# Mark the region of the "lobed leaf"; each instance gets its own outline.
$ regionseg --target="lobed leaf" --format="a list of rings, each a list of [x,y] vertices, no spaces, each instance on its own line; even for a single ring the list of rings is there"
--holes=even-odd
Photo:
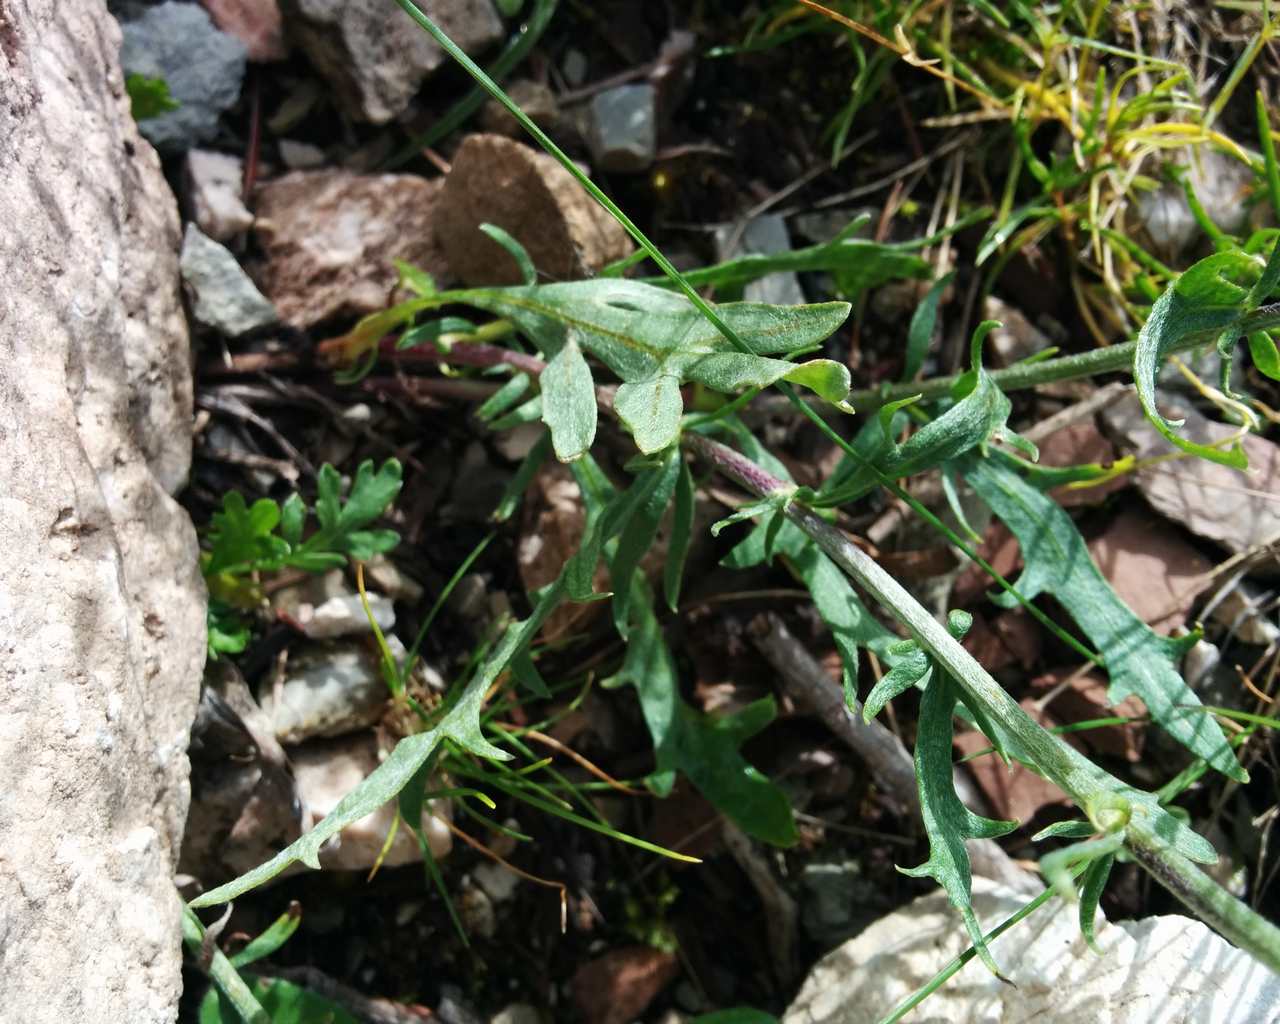
[[[1116,705],[1131,693],[1142,699],[1155,722],[1186,747],[1228,777],[1239,780],[1247,778],[1214,718],[1203,711],[1200,701],[1175,668],[1197,636],[1175,639],[1158,636],[1127,607],[1096,568],[1074,523],[1055,501],[1023,480],[1017,473],[988,459],[967,459],[961,465],[962,473],[978,495],[1009,528],[1018,540],[1025,566],[1016,586],[1027,600],[1047,591],[1063,606],[1104,657],[1111,682],[1107,697]],[[1013,606],[1012,595],[998,594],[991,599],[1004,606]]]
[[[1000,973],[989,951],[971,903],[971,866],[964,844],[965,839],[995,838],[1013,831],[1019,824],[1015,821],[998,821],[976,815],[963,805],[954,789],[952,758],[953,715],[961,692],[947,674],[938,672],[925,690],[921,704],[915,748],[915,763],[922,816],[930,848],[929,860],[915,869],[898,869],[914,877],[931,877],[941,885],[953,906],[960,912],[977,954],[994,975]]]

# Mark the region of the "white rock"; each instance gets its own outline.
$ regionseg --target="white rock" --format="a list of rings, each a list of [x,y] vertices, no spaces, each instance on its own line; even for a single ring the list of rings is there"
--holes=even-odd
[[[543,1017],[537,1009],[529,1004],[519,1003],[513,1003],[502,1009],[490,1019],[490,1024],[545,1024]]]
[[[1183,1024],[1272,1024],[1280,1019],[1280,978],[1196,921],[1173,915],[1098,926],[1097,938],[1103,957],[1090,952],[1079,932],[1077,908],[1054,900],[990,944],[994,958],[1013,984],[1000,982],[975,959],[923,1004],[914,1018],[926,1022],[979,1022],[1034,1021],[1038,1024],[1145,1024],[1175,1020]],[[821,960],[782,1019],[784,1024],[869,1024],[884,1016],[969,944],[966,932],[944,894],[937,891],[880,920]],[[973,905],[984,927],[989,928],[1025,905],[1025,897],[975,877]]]
[[[257,288],[230,251],[201,232],[195,224],[188,224],[184,238],[181,256],[181,270],[183,278],[192,296],[192,312],[197,322],[231,338],[271,326],[279,320],[275,308]]]
[[[187,515],[169,496],[186,481],[191,452],[192,399],[189,345],[178,285],[179,219],[155,153],[137,132],[118,63],[120,30],[99,1],[9,0],[0,19],[0,395],[0,668],[0,1017],[24,1024],[112,1021],[171,1024],[181,989],[180,905],[172,881],[188,800],[187,734],[196,706],[204,655],[204,593],[195,534]]]
[[[228,154],[196,149],[188,153],[185,165],[186,200],[193,218],[201,230],[215,241],[224,242],[241,234],[253,225],[253,216],[241,199],[243,164],[241,160]]]

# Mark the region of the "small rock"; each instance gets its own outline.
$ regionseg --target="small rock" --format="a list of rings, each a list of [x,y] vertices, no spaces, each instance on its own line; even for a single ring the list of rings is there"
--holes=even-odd
[[[815,211],[797,215],[792,221],[796,234],[815,245],[830,242],[856,218],[865,214],[870,217],[862,228],[849,237],[871,241],[875,227],[881,215],[881,209],[877,207],[858,207]]]
[[[289,23],[290,34],[318,72],[332,85],[336,102],[351,118],[382,125],[404,111],[425,78],[448,59],[442,50],[402,9],[386,0],[281,0],[281,8]],[[424,0],[418,5],[462,49],[470,55],[503,38],[503,25],[490,0]]]
[[[163,155],[179,154],[216,136],[219,116],[238,100],[246,63],[246,48],[239,40],[218,30],[204,10],[193,4],[170,1],[148,9],[142,17],[122,25],[123,42],[120,58],[124,73],[163,79],[179,107],[139,123],[139,130]]]
[[[490,1024],[545,1024],[544,1018],[536,1008],[528,1004],[522,1003],[513,1003],[502,1009],[491,1018]]]
[[[203,234],[195,224],[188,224],[184,237],[180,265],[182,277],[192,296],[192,313],[197,322],[226,336],[232,338],[275,324],[279,320],[275,308],[261,293],[241,267],[233,254],[222,245]]]
[[[1219,601],[1215,604],[1211,616],[1212,620],[1234,631],[1235,637],[1243,643],[1266,647],[1280,640],[1280,627],[1265,616],[1263,608],[1267,603],[1267,599],[1247,583],[1241,582],[1234,587]]]
[[[576,88],[580,86],[585,82],[588,71],[588,58],[578,49],[569,49],[565,54],[562,64],[562,71],[566,81],[571,87]]]
[[[505,866],[489,861],[478,864],[473,873],[477,885],[482,888],[494,904],[505,902],[513,896],[521,881],[520,877]]]
[[[992,364],[997,367],[1006,367],[1026,359],[1052,345],[1052,341],[1017,308],[994,296],[987,296],[983,303],[983,319],[999,321],[1002,326],[991,331],[987,338],[985,350],[993,355]]]
[[[1194,191],[1210,220],[1221,230],[1231,234],[1239,234],[1247,225],[1250,210],[1247,200],[1256,180],[1253,170],[1234,158],[1203,145],[1194,152],[1188,150],[1181,154],[1177,162],[1187,165],[1187,173]],[[1176,183],[1167,183],[1155,191],[1140,194],[1137,205],[1138,218],[1154,246],[1164,258],[1171,259],[1188,247],[1202,232],[1189,207],[1182,187]]]
[[[331,740],[313,740],[289,751],[301,796],[317,822],[321,821],[379,765],[377,742],[372,733],[366,732]],[[323,868],[333,870],[368,870],[376,861],[397,816],[396,802],[391,801],[348,827],[322,848],[319,859]],[[449,812],[445,801],[434,801],[422,817],[422,828],[433,856],[438,860],[449,854],[452,841],[450,831],[440,818]],[[381,864],[386,868],[420,861],[421,855],[417,841],[409,830],[401,826]]]
[[[291,170],[312,170],[322,167],[327,159],[324,151],[317,146],[302,142],[286,139],[278,139],[277,147],[281,162]]]
[[[650,947],[637,945],[615,949],[581,966],[571,980],[571,991],[574,1003],[586,1024],[629,1024],[641,1015],[660,991],[679,974],[679,963],[674,955]]]
[[[517,80],[505,86],[509,97],[540,127],[549,130],[554,127],[559,115],[558,104],[554,92],[544,83],[527,80]],[[495,100],[489,100],[481,112],[481,124],[485,131],[515,138],[523,137],[524,130],[505,106]]]
[[[360,636],[373,633],[358,592],[353,593],[340,569],[327,573],[311,576],[294,585],[282,588],[273,595],[271,602],[273,609],[290,617],[310,639],[331,639],[347,636]],[[389,632],[396,622],[392,599],[381,594],[368,593],[370,609],[378,626],[384,633]]]
[[[1080,935],[1078,905],[1055,900],[992,942],[991,953],[1008,980],[996,977],[975,964],[929,997],[924,1010],[929,1021],[1035,1021],[1039,1024],[1117,1024],[1140,1021],[1177,1021],[1191,1024],[1242,1021],[1274,1024],[1280,1000],[1280,977],[1211,932],[1203,923],[1175,915],[1098,925],[1097,939],[1104,955],[1093,955]],[[820,961],[781,1020],[785,1024],[868,1024],[882,1018],[970,944],[958,915],[939,890],[882,919]],[[1024,907],[1027,897],[975,877],[972,904],[981,923],[988,928]]]
[[[288,662],[285,679],[278,687],[267,681],[259,691],[259,701],[265,714],[270,718],[276,737],[283,743],[298,743],[313,737],[334,737],[357,731],[377,723],[383,715],[390,695],[376,660],[363,643],[346,642],[319,645],[292,656]]]
[[[281,14],[276,0],[200,0],[201,5],[206,9],[219,29],[235,37],[245,45],[249,61],[264,62],[283,60],[287,55]]]
[[[231,155],[206,150],[192,149],[187,156],[184,173],[185,198],[192,217],[203,233],[218,242],[224,242],[242,233],[252,226],[253,216],[241,199],[243,165],[241,160]]]
[[[398,277],[393,260],[408,262],[435,276],[439,284],[449,279],[448,266],[434,240],[433,222],[438,214],[442,183],[411,175],[362,175],[330,170],[293,172],[262,185],[255,191],[255,233],[266,256],[255,275],[287,324],[304,329],[333,316],[358,316],[384,308],[390,303]]]
[[[457,898],[459,917],[466,932],[471,935],[489,939],[493,938],[497,929],[497,922],[493,902],[483,889],[465,880],[463,886]]]
[[[858,931],[882,906],[877,884],[865,878],[860,866],[854,862],[841,863],[812,863],[805,866],[800,881],[805,894],[802,916],[805,931],[823,947],[829,948]]]
[[[781,215],[769,214],[752,219],[740,233],[733,227],[721,228],[716,231],[717,256],[722,261],[750,254],[774,254],[790,252],[791,246],[785,219]],[[799,305],[805,301],[797,276],[792,272],[777,272],[746,284],[743,293],[744,300],[783,305]],[[737,243],[731,251],[727,247],[735,235],[739,235]]]
[[[613,172],[638,172],[646,170],[653,163],[656,147],[655,91],[650,84],[630,84],[616,87],[599,93],[589,105],[585,135],[595,163],[603,170]]]
[[[514,260],[503,248],[477,230],[485,221],[504,228],[526,248],[536,268],[553,280],[574,280],[590,276],[606,264],[629,254],[633,248],[623,229],[583,191],[575,179],[552,157],[500,136],[487,133],[468,136],[456,153],[446,180],[436,227],[438,239],[454,272],[469,285],[519,284],[523,280]]]
[[[365,578],[380,592],[395,601],[415,604],[421,600],[424,594],[423,586],[402,572],[396,564],[384,555],[377,555],[364,564]]]

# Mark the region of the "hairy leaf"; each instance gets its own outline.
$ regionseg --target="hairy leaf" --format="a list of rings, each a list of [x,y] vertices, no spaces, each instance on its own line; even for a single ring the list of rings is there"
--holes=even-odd
[[[560,349],[548,363],[540,378],[542,390],[542,418],[550,430],[556,456],[561,462],[569,462],[581,457],[590,447],[595,437],[597,421],[597,404],[592,376],[578,343],[577,332],[570,328]]]
[[[1049,592],[1068,612],[1104,657],[1111,684],[1107,696],[1116,705],[1130,694],[1140,697],[1157,723],[1191,751],[1228,776],[1239,781],[1247,777],[1213,717],[1202,710],[1200,701],[1175,668],[1197,637],[1167,638],[1156,635],[1126,606],[1096,568],[1074,523],[1060,506],[1009,469],[987,459],[968,459],[960,466],[967,481],[1017,537],[1025,565],[1016,587],[1027,600]],[[1005,606],[1012,606],[1012,596],[999,594],[992,599]]]
[[[510,319],[553,363],[566,344],[571,328],[582,351],[595,356],[622,380],[614,407],[645,453],[667,447],[677,436],[682,408],[680,385],[692,381],[723,392],[762,386],[786,379],[815,391],[829,401],[841,402],[849,391],[849,376],[844,365],[827,359],[797,364],[778,357],[811,349],[832,333],[848,316],[848,303],[836,302],[790,307],[735,302],[718,307],[721,316],[753,350],[753,355],[737,352],[685,297],[651,285],[623,279],[596,280],[499,289],[471,289],[450,293],[450,298]]]
[[[954,791],[952,760],[953,717],[960,691],[947,674],[938,672],[930,682],[922,699],[915,749],[917,783],[925,829],[930,845],[930,858],[915,869],[898,869],[913,877],[931,877],[941,885],[953,906],[960,912],[977,954],[994,974],[1000,975],[987,947],[971,903],[971,868],[964,840],[980,838],[996,838],[1017,828],[1018,822],[992,820],[976,815],[965,807]]]
[[[1261,275],[1262,267],[1258,260],[1237,250],[1215,254],[1199,261],[1187,270],[1158,297],[1139,335],[1134,357],[1133,376],[1140,401],[1148,419],[1159,432],[1179,448],[1215,462],[1241,469],[1247,467],[1247,458],[1238,443],[1228,451],[1188,441],[1174,430],[1179,424],[1165,420],[1156,405],[1156,381],[1163,358],[1188,334],[1215,333],[1224,335],[1220,349],[1227,359],[1237,336],[1231,332],[1248,310],[1246,301]]]

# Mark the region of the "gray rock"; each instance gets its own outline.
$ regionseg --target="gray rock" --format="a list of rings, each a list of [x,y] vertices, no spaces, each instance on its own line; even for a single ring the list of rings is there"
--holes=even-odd
[[[193,150],[188,153],[184,170],[184,199],[192,217],[203,233],[218,242],[223,242],[245,232],[253,224],[253,216],[241,199],[243,162],[232,155],[203,150]]]
[[[336,642],[317,646],[290,657],[283,682],[278,688],[266,682],[259,693],[259,703],[270,720],[276,737],[283,743],[294,744],[313,737],[333,737],[357,731],[377,723],[383,715],[389,698],[388,688],[380,673],[376,658],[363,643]],[[393,653],[400,657],[404,653],[397,640]]]
[[[100,1],[8,0],[0,29],[0,281],[0,543],[7,555],[0,563],[0,763],[5,767],[0,802],[0,1016],[27,1024],[109,1021],[171,1024],[181,989],[180,907],[172,881],[188,800],[187,733],[195,711],[204,656],[204,592],[194,531],[185,512],[168,496],[185,482],[190,460],[192,405],[189,346],[178,286],[179,221],[157,159],[134,125],[118,63],[119,30]]]
[[[289,35],[307,55],[319,74],[332,85],[336,101],[351,118],[382,125],[404,111],[424,79],[448,59],[440,47],[391,0],[281,0],[280,6],[289,28]],[[491,0],[424,0],[419,5],[459,47],[470,55],[501,39],[504,29]]]
[[[727,248],[737,233],[732,227],[717,230],[716,237],[719,259],[724,260],[750,254],[771,254],[784,253],[792,250],[784,217],[767,213],[750,221],[732,249]],[[767,275],[746,285],[743,292],[744,300],[785,305],[802,304],[805,300],[796,274],[792,272],[779,272]]]
[[[246,48],[239,40],[218,30],[204,10],[194,4],[169,1],[146,11],[141,18],[125,23],[120,58],[126,74],[136,73],[151,78],[161,78],[167,83],[170,95],[180,104],[178,108],[142,122],[140,131],[163,154],[179,154],[216,136],[219,116],[238,100],[246,63]]]
[[[596,165],[603,170],[614,172],[638,172],[647,169],[653,162],[656,145],[655,91],[650,84],[632,84],[615,87],[598,94],[589,105],[586,139]]]
[[[1245,201],[1255,180],[1254,170],[1232,157],[1204,145],[1194,150],[1188,149],[1175,155],[1175,162],[1183,165],[1197,197],[1211,221],[1224,232],[1238,234],[1247,227],[1249,208]],[[1167,183],[1154,191],[1142,193],[1137,202],[1138,221],[1146,230],[1152,244],[1163,258],[1172,259],[1203,234],[1192,213],[1182,187],[1175,183]]]
[[[536,1008],[528,1004],[522,1003],[514,1003],[507,1006],[494,1015],[490,1020],[490,1024],[544,1024],[544,1018]]]
[[[870,919],[880,905],[880,894],[876,885],[864,878],[859,864],[850,863],[811,863],[804,868],[801,877],[801,885],[804,891],[802,922],[807,933],[820,944],[828,948],[853,934]]]
[[[323,150],[314,145],[287,139],[280,139],[277,144],[281,161],[291,170],[312,170],[323,166],[327,159]]]
[[[192,297],[192,313],[197,322],[231,338],[273,325],[279,320],[274,306],[265,298],[226,247],[204,235],[195,224],[188,224],[184,237],[181,255],[181,273]]]

